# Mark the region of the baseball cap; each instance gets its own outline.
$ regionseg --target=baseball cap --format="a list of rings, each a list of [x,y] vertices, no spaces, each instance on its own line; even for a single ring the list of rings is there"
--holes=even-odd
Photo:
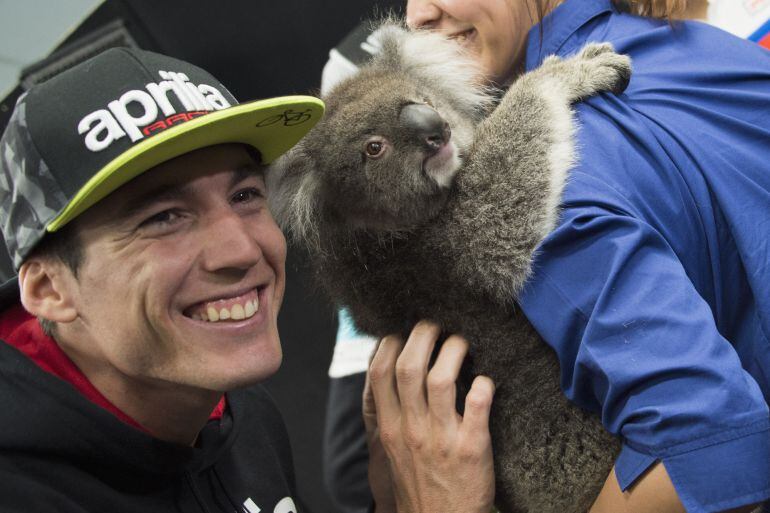
[[[47,233],[56,231],[125,183],[162,162],[202,147],[225,143],[243,143],[258,149],[264,164],[268,164],[298,142],[322,116],[324,107],[320,99],[308,96],[286,96],[240,104],[224,86],[205,70],[183,61],[155,53],[129,48],[112,48],[32,88],[20,98],[0,142],[0,227],[16,270]]]

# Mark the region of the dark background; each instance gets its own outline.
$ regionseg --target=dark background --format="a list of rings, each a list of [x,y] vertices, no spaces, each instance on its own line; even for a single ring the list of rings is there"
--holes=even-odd
[[[107,0],[58,48],[65,51],[106,25],[120,20],[139,47],[186,60],[211,72],[241,101],[280,95],[311,93],[319,89],[321,71],[328,57],[328,51],[362,20],[384,13],[388,9],[401,9],[402,0],[338,0],[334,2],[307,0],[234,0],[218,2],[197,0]],[[294,451],[300,511],[307,513],[336,513],[322,485],[321,446],[328,380],[326,374],[332,353],[336,324],[335,312],[312,287],[299,251],[289,247],[287,292],[279,323],[284,349],[283,367],[267,384],[285,418]],[[0,103],[0,130],[4,127],[16,98],[23,89],[22,84]],[[7,257],[0,255],[0,267],[6,266],[7,275]]]

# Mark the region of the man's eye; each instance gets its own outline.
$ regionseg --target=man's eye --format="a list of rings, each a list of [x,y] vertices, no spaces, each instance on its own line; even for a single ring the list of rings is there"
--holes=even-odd
[[[161,212],[157,213],[146,219],[139,225],[143,227],[155,225],[167,225],[172,223],[180,217],[179,214],[172,210],[166,210]]]
[[[235,203],[243,203],[255,200],[255,199],[262,198],[264,195],[260,189],[256,188],[249,188],[238,191],[232,197],[232,201]]]

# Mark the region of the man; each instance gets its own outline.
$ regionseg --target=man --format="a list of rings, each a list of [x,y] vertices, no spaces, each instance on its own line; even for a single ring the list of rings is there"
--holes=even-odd
[[[268,210],[262,168],[298,141],[322,115],[322,102],[311,97],[284,97],[240,105],[213,76],[187,63],[148,52],[114,48],[30,90],[19,102],[0,143],[0,204],[2,232],[19,276],[0,287],[0,510],[14,512],[60,512],[217,511],[296,513],[288,440],[277,410],[257,383],[275,373],[282,360],[276,321],[284,290],[285,241]],[[482,511],[490,505],[491,459],[487,421],[492,384],[481,382],[464,419],[438,404],[453,404],[452,391],[426,391],[427,360],[438,334],[434,326],[423,324],[414,331],[400,359],[403,342],[390,338],[376,362],[374,396],[383,408],[368,417],[372,453],[381,470],[371,476],[378,511],[449,511],[447,500],[461,511]],[[429,374],[454,381],[468,344],[455,338]],[[417,426],[426,434],[440,426],[442,452],[437,458],[434,440],[421,440],[416,448],[407,428]],[[469,493],[459,485],[471,475],[478,483],[478,492]],[[377,437],[377,424],[386,431],[388,462]],[[455,493],[436,492],[435,477]],[[407,380],[396,380],[396,366]]]

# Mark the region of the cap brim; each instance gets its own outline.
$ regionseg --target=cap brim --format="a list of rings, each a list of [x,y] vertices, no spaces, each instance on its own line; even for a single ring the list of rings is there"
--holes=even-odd
[[[169,128],[136,144],[106,165],[83,186],[57,217],[46,226],[47,232],[54,232],[124,184],[148,170],[170,159],[200,148],[225,143],[241,143],[253,146],[260,152],[263,164],[268,164],[294,146],[323,117],[324,105],[320,99],[308,96],[287,96],[240,104],[226,109],[212,112]]]

